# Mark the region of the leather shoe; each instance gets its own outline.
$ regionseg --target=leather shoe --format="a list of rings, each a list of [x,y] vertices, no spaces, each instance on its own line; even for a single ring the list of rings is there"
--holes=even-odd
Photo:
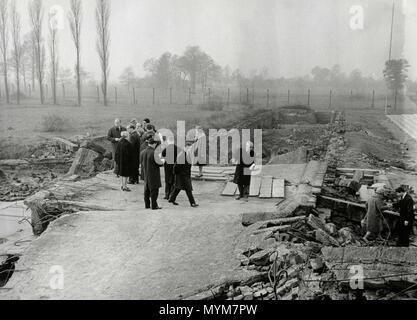
[[[152,210],[161,210],[163,208],[161,207],[155,207],[157,208],[152,208]]]
[[[193,204],[192,203],[191,207],[195,208],[200,206],[197,204]]]

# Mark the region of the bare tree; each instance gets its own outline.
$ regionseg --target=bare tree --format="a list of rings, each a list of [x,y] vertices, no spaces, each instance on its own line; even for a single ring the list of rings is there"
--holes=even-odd
[[[82,7],[81,0],[71,0],[70,6],[71,10],[69,17],[69,22],[76,51],[76,67],[75,65],[76,78],[78,97],[78,104],[80,107],[82,103],[81,90],[81,77],[80,73],[81,65],[80,55],[81,51],[81,45],[80,41],[82,21]]]
[[[102,89],[104,105],[107,106],[108,104],[107,96],[107,92],[109,69],[109,49],[110,37],[109,32],[110,10],[110,2],[107,0],[97,0],[96,16],[97,32],[97,49],[99,56],[102,72],[102,80],[101,89]]]
[[[41,104],[44,104],[44,92],[43,83],[44,79],[45,59],[45,49],[43,44],[42,33],[43,9],[42,0],[34,0],[29,3],[29,14],[32,27],[34,46],[36,66],[36,72],[38,80]]]
[[[0,47],[2,55],[3,61],[3,65],[4,81],[6,101],[8,104],[10,101],[9,93],[8,76],[8,58],[7,54],[8,48],[8,0],[0,0],[0,38],[1,36],[0,43]]]
[[[52,90],[53,102],[56,106],[57,102],[57,88],[58,66],[58,52],[57,48],[58,34],[57,23],[54,12],[51,12],[49,16],[49,50],[51,66],[50,65],[51,77],[51,86]]]
[[[20,104],[20,78],[21,56],[22,52],[21,33],[21,22],[20,15],[17,10],[16,5],[16,0],[13,0],[11,8],[11,27],[12,31],[13,51],[13,59],[16,76],[16,84],[17,104]]]

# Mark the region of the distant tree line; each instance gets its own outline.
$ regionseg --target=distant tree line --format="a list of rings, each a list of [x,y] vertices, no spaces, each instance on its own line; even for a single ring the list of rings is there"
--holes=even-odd
[[[130,91],[132,87],[181,88],[190,88],[194,92],[198,90],[205,90],[210,87],[271,88],[295,88],[306,91],[310,88],[332,88],[342,90],[348,90],[355,94],[369,94],[369,90],[385,91],[387,87],[393,91],[397,90],[401,91],[406,85],[410,88],[417,88],[417,84],[407,79],[408,64],[405,60],[398,63],[392,60],[392,67],[388,63],[382,77],[376,78],[368,76],[364,76],[361,70],[355,69],[348,74],[344,73],[338,64],[330,68],[317,66],[312,69],[310,74],[303,77],[287,78],[274,78],[269,76],[266,68],[259,71],[254,70],[248,75],[243,74],[239,69],[233,70],[228,66],[222,67],[208,54],[203,51],[197,46],[191,46],[186,48],[185,52],[180,56],[167,52],[156,58],[148,59],[144,65],[144,69],[148,74],[144,77],[140,78],[135,75],[134,69],[130,66],[125,69],[119,78],[120,83]]]

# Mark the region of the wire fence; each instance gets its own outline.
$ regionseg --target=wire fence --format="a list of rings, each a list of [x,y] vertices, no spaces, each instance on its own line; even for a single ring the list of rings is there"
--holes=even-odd
[[[266,108],[281,107],[291,105],[303,105],[321,109],[370,108],[384,108],[388,106],[396,106],[401,100],[401,96],[394,96],[381,90],[369,89],[356,90],[327,88],[295,89],[224,87],[209,88],[202,90],[193,90],[189,88],[130,88],[115,86],[109,86],[107,93],[107,101],[109,105],[187,105],[220,104],[225,106],[236,105],[248,105]],[[77,91],[71,86],[60,85],[57,89],[57,104],[74,105],[77,101]],[[86,103],[104,104],[103,94],[99,86],[87,86],[82,89],[82,100]],[[22,103],[37,103],[35,99],[39,99],[39,93],[29,87],[24,90],[21,99]],[[46,84],[44,91],[46,103],[52,104],[52,92]],[[11,102],[13,103],[16,93],[13,87],[11,93]],[[4,104],[5,98],[1,93],[0,99]]]

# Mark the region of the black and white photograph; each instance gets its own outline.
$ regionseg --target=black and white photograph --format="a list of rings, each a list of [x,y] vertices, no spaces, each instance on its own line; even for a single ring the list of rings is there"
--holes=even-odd
[[[160,301],[154,312],[156,316],[191,318],[197,315],[228,315],[257,316],[266,301],[322,301],[417,300],[417,231],[415,219],[417,202],[417,0],[0,0],[0,300],[99,300]]]

